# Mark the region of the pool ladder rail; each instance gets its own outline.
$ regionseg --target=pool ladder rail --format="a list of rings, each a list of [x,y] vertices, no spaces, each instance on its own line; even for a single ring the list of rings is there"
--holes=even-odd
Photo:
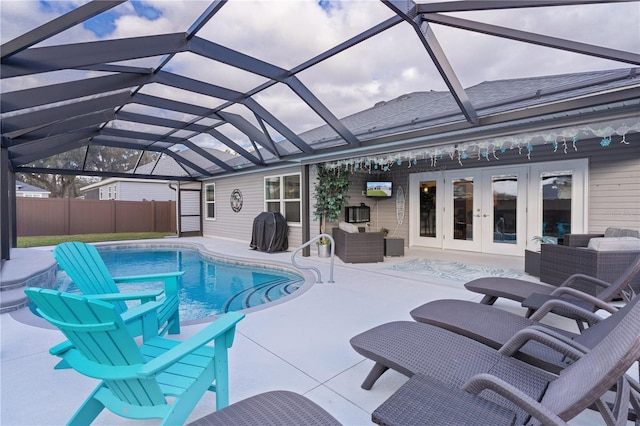
[[[321,271],[317,267],[311,266],[303,266],[298,264],[295,259],[296,254],[306,247],[307,247],[319,240],[323,238],[329,239],[331,243],[330,270],[329,283],[334,283],[333,276],[334,269],[335,247],[335,242],[332,236],[328,234],[320,234],[315,237],[311,239],[296,249],[293,253],[291,257],[291,261],[294,266],[299,269],[308,269],[313,271],[317,274],[317,278],[316,283],[322,283]]]

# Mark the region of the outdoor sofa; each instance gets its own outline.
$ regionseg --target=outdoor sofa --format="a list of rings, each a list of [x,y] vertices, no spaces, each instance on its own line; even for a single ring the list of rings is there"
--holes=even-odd
[[[540,271],[540,280],[551,285],[560,285],[570,276],[577,273],[588,275],[607,282],[614,282],[640,254],[640,230],[621,228],[607,228],[604,234],[565,234],[563,244],[541,244]],[[597,289],[586,283],[579,289],[594,295]],[[630,284],[635,290],[640,289],[640,275]]]
[[[335,254],[343,261],[347,263],[369,263],[382,262],[384,259],[384,234],[380,232],[364,232],[356,226],[352,224],[340,223],[338,228],[332,228],[332,236],[335,242]]]

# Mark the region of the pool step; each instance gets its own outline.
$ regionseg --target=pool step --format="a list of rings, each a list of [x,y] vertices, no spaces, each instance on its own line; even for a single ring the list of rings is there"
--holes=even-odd
[[[263,304],[278,299],[291,293],[296,290],[301,283],[297,282],[292,283],[290,279],[284,278],[279,279],[263,283],[258,286],[246,289],[239,293],[229,300],[225,306],[225,312],[232,310],[240,310]]]
[[[12,248],[10,252],[10,259],[3,262],[0,272],[0,314],[22,308],[28,304],[28,299],[24,293],[24,289],[31,286],[47,288],[51,288],[55,283],[58,266],[53,257],[51,251],[38,249],[20,248]]]

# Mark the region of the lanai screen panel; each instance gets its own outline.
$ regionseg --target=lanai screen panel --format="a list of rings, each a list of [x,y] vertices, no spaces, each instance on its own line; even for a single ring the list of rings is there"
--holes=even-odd
[[[311,163],[316,159],[371,152],[392,140],[394,150],[415,142],[411,132],[429,130],[442,133],[478,131],[513,120],[503,112],[524,111],[516,118],[527,121],[574,106],[570,100],[581,99],[580,107],[596,107],[602,104],[592,92],[564,91],[551,80],[518,88],[528,96],[518,101],[508,97],[509,90],[483,90],[483,82],[574,71],[640,66],[640,43],[633,30],[640,25],[638,1],[591,1],[542,2],[533,0],[422,2],[404,1],[318,2],[251,2],[241,1],[149,2],[89,1],[73,7],[68,2],[5,2],[2,11],[2,106],[2,139],[11,171],[66,173],[106,176],[133,174],[165,179],[194,180],[282,164]],[[609,101],[625,101],[637,96],[627,89],[613,91]],[[421,142],[430,145],[446,144],[446,137]]]

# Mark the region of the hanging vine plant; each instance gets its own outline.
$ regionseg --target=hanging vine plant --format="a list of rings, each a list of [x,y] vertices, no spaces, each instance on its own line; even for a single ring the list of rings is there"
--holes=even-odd
[[[317,180],[314,187],[314,195],[315,202],[314,209],[314,215],[315,219],[320,220],[320,232],[325,234],[327,222],[334,222],[338,221],[342,209],[347,205],[349,197],[347,194],[349,189],[351,172],[348,170],[338,168],[330,169],[326,168],[324,164],[319,164],[317,170]],[[329,240],[323,238],[319,244],[329,244]]]

